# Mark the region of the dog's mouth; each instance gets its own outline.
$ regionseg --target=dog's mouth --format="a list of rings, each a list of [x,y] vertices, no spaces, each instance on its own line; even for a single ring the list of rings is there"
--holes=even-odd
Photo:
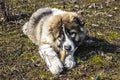
[[[65,58],[69,55],[74,55],[75,52],[78,47],[77,47],[72,50],[68,50],[68,47],[67,50],[63,48],[60,53],[60,59],[64,64]]]

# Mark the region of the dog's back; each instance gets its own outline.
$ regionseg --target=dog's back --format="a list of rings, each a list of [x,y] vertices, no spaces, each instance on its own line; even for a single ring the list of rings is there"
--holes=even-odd
[[[27,36],[28,34],[28,36],[32,41],[34,43],[37,45],[40,44],[35,42],[38,42],[36,36],[35,35],[37,34],[37,30],[40,29],[39,32],[40,33],[42,32],[40,31],[42,28],[43,23],[47,20],[47,18],[51,17],[49,16],[57,15],[65,12],[60,10],[59,10],[55,8],[42,8],[38,9],[35,13],[33,13],[29,21],[25,23],[25,25],[23,27],[23,31]],[[37,27],[39,23],[39,28],[37,28]]]

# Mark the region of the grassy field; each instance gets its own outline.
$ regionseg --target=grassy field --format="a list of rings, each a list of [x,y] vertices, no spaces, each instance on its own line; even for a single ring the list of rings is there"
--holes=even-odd
[[[6,5],[8,16],[4,16],[3,14],[4,10],[0,11],[0,80],[120,80],[120,0],[9,0],[6,4]],[[38,47],[36,46],[23,34],[22,29],[23,24],[28,20],[31,14],[39,8],[41,8],[42,7],[53,7],[69,11],[75,11],[80,13],[81,15],[80,14],[81,19],[85,22],[85,26],[87,30],[88,36],[95,42],[91,43],[83,43],[76,52],[75,54],[75,58],[77,63],[76,67],[68,71],[65,71],[63,75],[53,75],[51,74],[46,66],[45,62],[40,57],[38,51]],[[0,4],[2,5],[3,4],[0,0]]]

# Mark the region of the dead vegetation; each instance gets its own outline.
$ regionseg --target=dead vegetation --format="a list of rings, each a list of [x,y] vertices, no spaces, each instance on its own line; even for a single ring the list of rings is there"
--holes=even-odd
[[[0,80],[119,80],[120,78],[120,25],[120,11],[119,7],[120,5],[120,1],[118,0],[65,0],[62,1],[58,0],[48,0],[50,1],[44,0],[1,0],[0,3],[0,56]],[[63,75],[52,75],[48,70],[44,62],[40,57],[38,53],[37,46],[34,45],[23,33],[21,29],[24,23],[28,20],[30,15],[40,7],[54,7],[65,10],[70,11],[75,11],[80,13],[80,17],[85,21],[85,26],[86,26],[89,38],[93,40],[95,42],[88,44],[90,43],[85,43],[81,45],[75,54],[75,58],[77,62],[77,66],[73,69],[69,71],[65,71]]]

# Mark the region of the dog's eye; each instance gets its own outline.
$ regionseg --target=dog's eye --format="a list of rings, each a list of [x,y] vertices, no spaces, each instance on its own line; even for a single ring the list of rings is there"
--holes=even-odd
[[[58,40],[62,41],[64,36],[62,35],[64,34],[62,34],[58,36]]]
[[[62,41],[60,40],[62,40],[61,36],[58,36],[58,40]]]
[[[84,32],[85,31],[83,27],[81,27],[80,30],[82,32]]]
[[[76,32],[71,32],[70,35],[73,39],[76,35]]]

